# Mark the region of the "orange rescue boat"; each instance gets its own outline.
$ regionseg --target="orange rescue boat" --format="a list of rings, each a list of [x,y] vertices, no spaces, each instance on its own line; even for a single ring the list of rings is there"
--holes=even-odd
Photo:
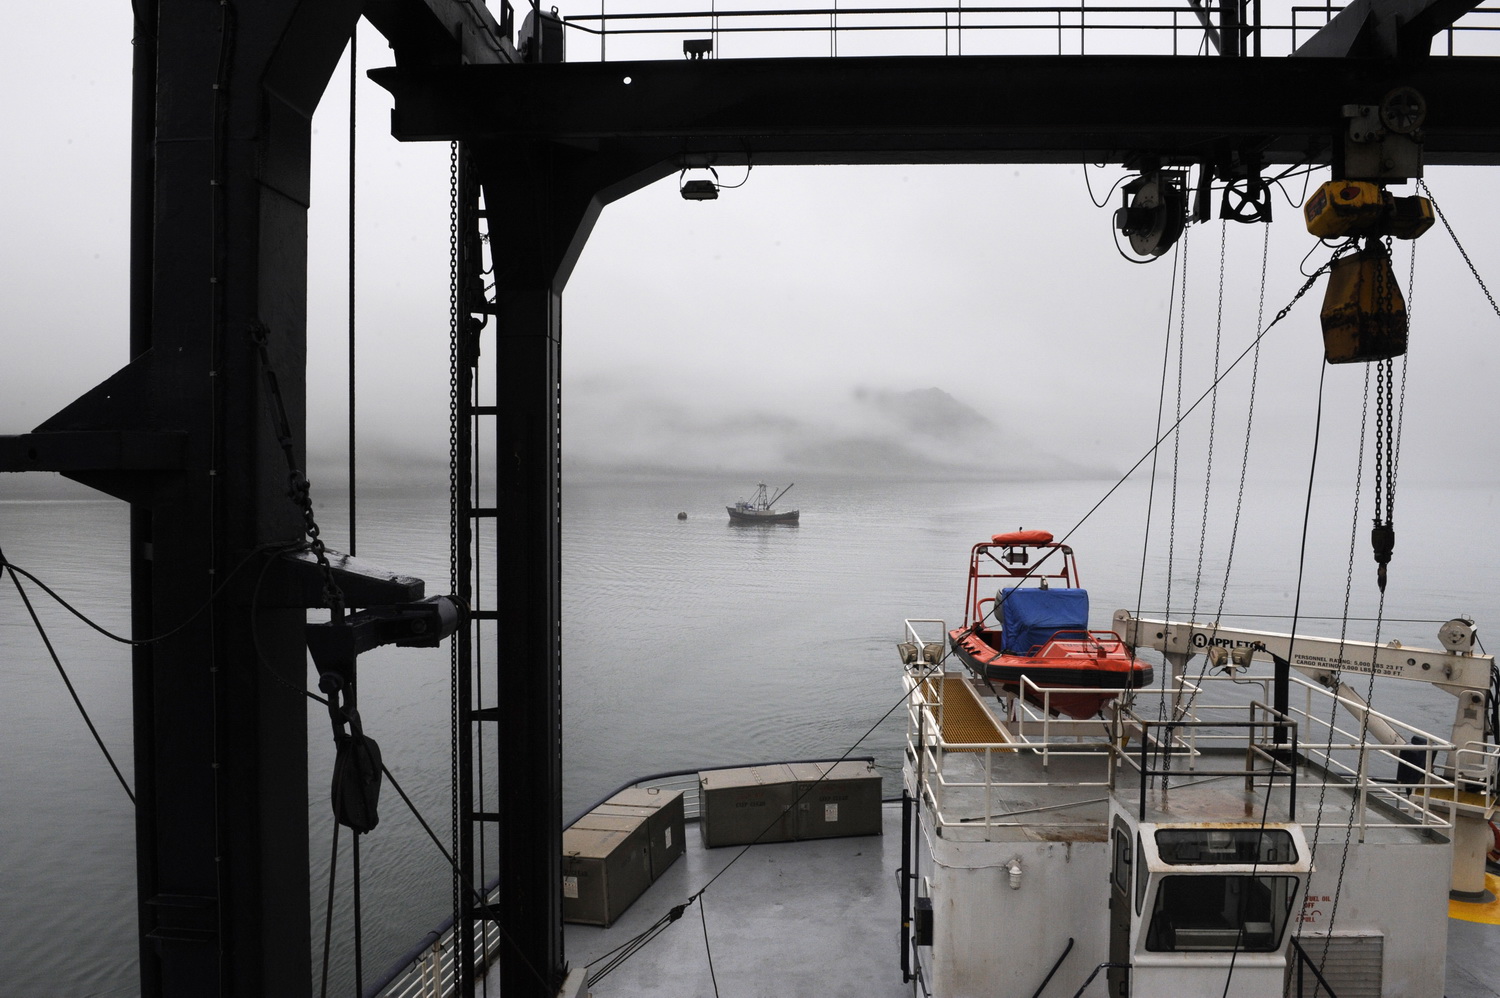
[[[1020,682],[1023,675],[1044,692],[1028,687],[1023,690],[1028,701],[1073,718],[1091,718],[1123,691],[1149,685],[1153,679],[1152,665],[1135,657],[1116,633],[1088,629],[1088,593],[1080,587],[1074,552],[1045,531],[1024,530],[998,534],[972,547],[964,626],[949,632],[951,649],[974,674],[1012,693],[1023,692]],[[992,596],[987,594],[998,581],[1000,587]]]

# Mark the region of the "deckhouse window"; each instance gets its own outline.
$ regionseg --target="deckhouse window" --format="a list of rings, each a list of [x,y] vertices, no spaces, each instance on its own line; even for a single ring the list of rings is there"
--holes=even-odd
[[[1153,951],[1227,951],[1264,952],[1277,950],[1296,894],[1297,877],[1285,876],[1215,875],[1176,875],[1164,877],[1158,889],[1147,932],[1146,949]]]
[[[1166,828],[1155,831],[1156,844],[1163,862],[1173,865],[1229,864],[1260,865],[1281,865],[1297,863],[1297,851],[1291,835],[1286,829],[1234,828]]]

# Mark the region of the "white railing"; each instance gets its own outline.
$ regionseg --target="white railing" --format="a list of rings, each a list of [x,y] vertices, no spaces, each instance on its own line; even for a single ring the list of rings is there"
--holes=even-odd
[[[1106,793],[1113,783],[1115,761],[1109,749],[1108,723],[1097,719],[1080,720],[1053,715],[1049,709],[1052,695],[1110,692],[1091,687],[1040,687],[1025,676],[1021,680],[1021,696],[1011,697],[1011,715],[994,720],[1005,723],[1006,739],[988,743],[945,741],[942,736],[946,706],[940,693],[945,677],[961,677],[967,673],[930,648],[942,649],[942,641],[933,639],[933,629],[946,638],[945,622],[937,619],[910,619],[905,622],[906,647],[928,650],[915,662],[903,651],[907,666],[907,746],[915,785],[908,788],[925,798],[939,825],[981,827],[1023,825],[1030,821],[1038,809],[995,814],[995,800],[998,789],[1055,786],[1057,779],[1002,779],[1003,762],[1021,751],[1038,759],[1045,773],[1057,758],[1079,756],[1099,758],[1103,774],[1098,780],[1068,780],[1068,786],[1097,786]],[[945,806],[954,793],[977,790],[982,793],[981,815],[945,815]],[[967,779],[952,773],[946,763],[949,755],[981,759],[979,779]],[[964,800],[972,811],[973,794],[967,793]],[[1025,701],[1040,703],[1040,710]]]
[[[1150,759],[1169,753],[1181,776],[1203,775],[1235,752],[1245,752],[1244,768],[1225,775],[1243,776],[1251,790],[1279,782],[1314,800],[1328,787],[1349,796],[1352,818],[1362,838],[1368,828],[1412,826],[1451,827],[1453,814],[1447,804],[1460,790],[1449,773],[1479,774],[1481,806],[1494,806],[1493,775],[1500,762],[1500,748],[1475,742],[1461,747],[1295,675],[1290,678],[1291,705],[1284,714],[1271,709],[1271,676],[1204,677],[1197,681],[1181,679],[1175,689],[1120,692],[1122,704],[1103,719],[1079,720],[1051,715],[1050,696],[1100,690],[1043,688],[1023,677],[1019,695],[1006,695],[992,717],[1004,729],[1003,739],[987,743],[944,741],[943,679],[967,674],[950,666],[932,632],[946,634],[942,620],[908,619],[902,657],[906,664],[908,789],[926,800],[937,825],[975,827],[1019,825],[1035,821],[1038,808],[996,815],[994,804],[1001,790],[1048,786],[1099,787],[1106,798],[1126,771],[1140,775],[1142,742]],[[1103,756],[1097,775],[1064,777],[1051,764],[1057,757]],[[1400,737],[1404,744],[1371,743],[1367,732],[1376,720]],[[1137,708],[1159,696],[1166,698],[1158,721]],[[978,769],[949,765],[949,756],[979,759]],[[1016,765],[1017,753],[1026,753],[1027,766]],[[1396,773],[1396,779],[1376,775],[1377,769]],[[1035,778],[1038,762],[1045,778]],[[1359,720],[1367,712],[1371,725]]]
[[[915,55],[1215,55],[1220,3],[1150,4],[1093,0],[1073,3],[1000,4],[874,0],[842,5],[837,0],[791,1],[759,5],[741,0],[702,0],[692,7],[641,0],[600,0],[596,9],[589,3],[568,4],[562,15],[567,30],[569,61],[622,61],[697,58],[795,58]],[[1244,49],[1249,55],[1283,56],[1291,53],[1342,10],[1342,5],[1265,4],[1259,24],[1241,27]],[[1446,55],[1494,54],[1495,43],[1486,33],[1500,29],[1500,7],[1481,7],[1466,13],[1455,26],[1434,39],[1433,51]]]

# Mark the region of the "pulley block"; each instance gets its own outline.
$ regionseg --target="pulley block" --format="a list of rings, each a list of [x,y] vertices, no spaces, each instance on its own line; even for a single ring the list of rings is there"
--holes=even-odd
[[[1387,248],[1377,240],[1370,240],[1364,249],[1340,258],[1331,268],[1321,315],[1326,361],[1331,364],[1363,362],[1389,359],[1406,353],[1408,330],[1404,299],[1397,284]]]
[[[1220,217],[1243,223],[1271,222],[1272,218],[1272,206],[1271,187],[1260,176],[1252,174],[1229,182],[1224,188],[1220,210]]]
[[[1183,233],[1187,217],[1187,198],[1182,171],[1163,170],[1142,175],[1122,188],[1126,204],[1116,210],[1114,219],[1116,228],[1127,237],[1134,252],[1142,257],[1158,257],[1171,247]]]

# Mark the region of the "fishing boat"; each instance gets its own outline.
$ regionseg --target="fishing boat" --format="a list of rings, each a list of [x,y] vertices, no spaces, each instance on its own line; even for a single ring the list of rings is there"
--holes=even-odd
[[[795,483],[789,485],[772,495],[765,482],[760,482],[754,495],[748,500],[742,499],[733,505],[726,507],[731,522],[740,523],[798,523],[800,511],[796,509],[786,510],[775,510],[774,505]]]
[[[1045,530],[1025,530],[996,534],[971,549],[964,625],[947,633],[955,657],[983,682],[1013,692],[1024,689],[1026,696],[1052,713],[1077,718],[1093,717],[1122,691],[1149,685],[1154,674],[1151,665],[1131,653],[1115,632],[1090,630],[1088,592],[1079,586],[1075,553]],[[992,597],[987,587],[998,580],[1003,585]]]

